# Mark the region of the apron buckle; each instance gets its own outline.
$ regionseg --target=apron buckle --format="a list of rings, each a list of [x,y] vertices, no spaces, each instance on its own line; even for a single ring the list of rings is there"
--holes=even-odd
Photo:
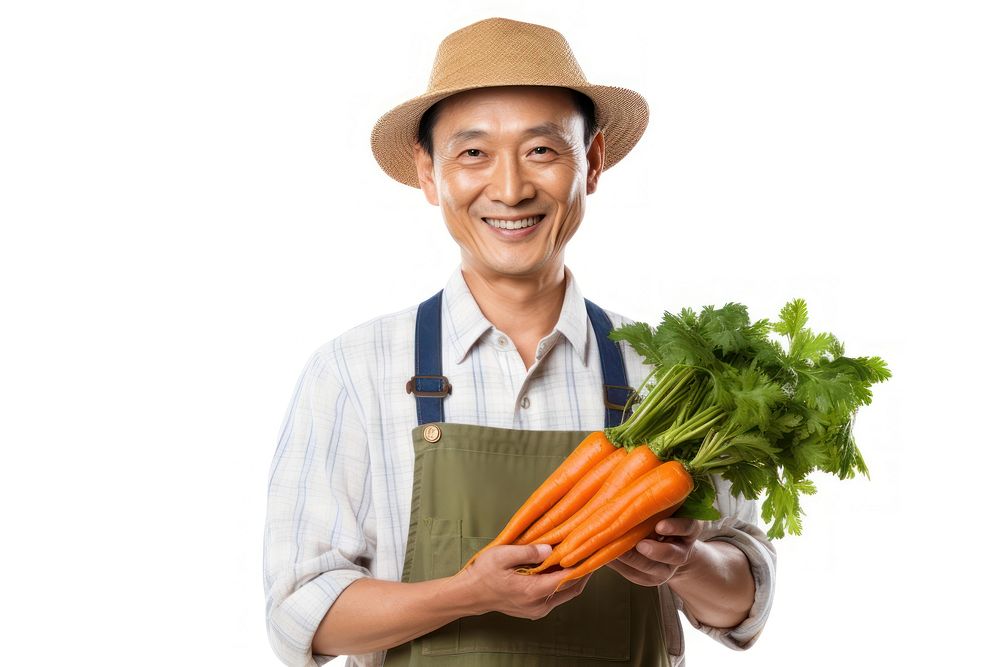
[[[604,384],[604,401],[607,408],[618,411],[624,412],[626,407],[636,394],[633,388],[626,386],[609,385]]]
[[[405,386],[407,393],[412,394],[416,397],[444,398],[452,393],[452,386],[446,376],[440,375],[414,375],[411,379],[407,381]]]

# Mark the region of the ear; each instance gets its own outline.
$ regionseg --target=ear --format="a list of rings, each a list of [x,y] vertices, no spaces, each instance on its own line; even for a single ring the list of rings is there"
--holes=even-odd
[[[587,194],[593,194],[596,190],[599,178],[603,171],[605,156],[605,140],[602,132],[598,131],[595,135],[589,148],[587,154],[588,167],[587,176]]]
[[[431,157],[418,142],[414,144],[414,161],[416,166],[419,184],[428,202],[435,206],[439,205],[438,195],[436,185],[434,179],[433,162]]]

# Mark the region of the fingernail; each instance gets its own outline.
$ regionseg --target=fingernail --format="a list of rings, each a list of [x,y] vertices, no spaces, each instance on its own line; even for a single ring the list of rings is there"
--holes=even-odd
[[[641,543],[636,546],[637,551],[644,555],[649,555],[650,551],[650,546],[644,543]]]

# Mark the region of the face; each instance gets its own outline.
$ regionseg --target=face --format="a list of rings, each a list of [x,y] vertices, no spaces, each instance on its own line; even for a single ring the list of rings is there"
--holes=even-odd
[[[562,272],[564,248],[583,220],[586,195],[594,192],[603,166],[604,140],[599,132],[589,146],[584,145],[584,121],[566,89],[540,87],[501,87],[469,91],[444,99],[433,133],[434,153],[433,160],[417,146],[415,156],[421,187],[429,202],[440,207],[450,233],[461,248],[463,268],[478,272],[485,277],[544,277]]]

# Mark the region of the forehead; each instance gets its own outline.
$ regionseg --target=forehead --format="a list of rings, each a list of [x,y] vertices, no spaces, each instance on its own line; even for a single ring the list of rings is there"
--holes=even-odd
[[[574,103],[570,91],[563,88],[523,86],[511,86],[479,89],[460,93],[440,101],[435,126],[436,135],[446,140],[456,133],[498,134],[523,132],[531,128],[548,127],[563,130],[571,136],[576,136],[578,124],[582,128],[583,120]]]

